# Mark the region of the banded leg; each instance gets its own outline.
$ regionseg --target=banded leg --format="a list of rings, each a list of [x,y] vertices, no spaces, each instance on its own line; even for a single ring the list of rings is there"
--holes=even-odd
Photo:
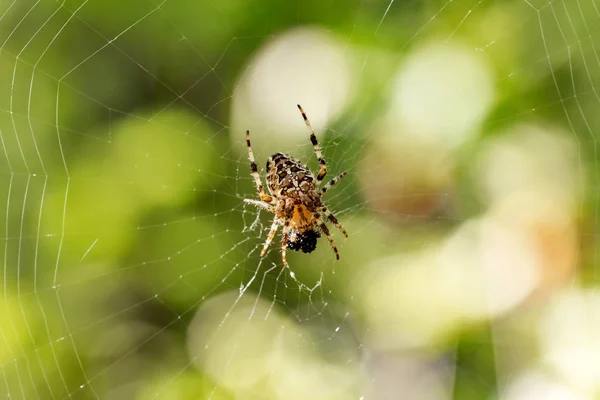
[[[249,129],[246,132],[246,141],[248,149],[248,155],[250,163],[251,174],[253,178],[259,195],[261,200],[270,204],[274,199],[269,195],[265,193],[264,189],[259,176],[257,167],[251,146],[250,136]]]
[[[265,255],[267,250],[275,235],[278,227],[279,226],[277,218],[275,218],[271,227],[269,233],[262,250],[260,254],[261,258]]]
[[[324,208],[320,211],[325,215],[326,215],[329,220],[343,233],[346,238],[349,236],[343,227],[339,222],[335,216],[326,208]]]
[[[326,236],[336,256],[336,259],[339,260],[339,253],[337,248],[330,234],[329,230],[323,221],[320,218],[320,224],[319,226],[320,228]]]
[[[317,180],[317,185],[319,185],[325,177],[327,173],[327,168],[326,163],[322,155],[320,147],[317,139],[313,129],[305,113],[299,103],[297,106],[301,113],[310,135],[310,139],[317,157],[320,168],[320,170],[316,178]]]
[[[339,175],[329,181],[321,190],[321,196],[323,195],[334,185],[342,178],[347,175],[347,172],[346,171],[339,174]]]

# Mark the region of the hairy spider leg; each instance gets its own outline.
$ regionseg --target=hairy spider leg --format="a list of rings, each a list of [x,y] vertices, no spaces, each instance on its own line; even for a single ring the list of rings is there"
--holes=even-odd
[[[282,261],[285,268],[289,268],[289,266],[287,262],[287,256],[286,258],[287,250],[287,245],[289,238],[289,228],[287,225],[283,227],[282,238]]]
[[[253,205],[257,207],[262,208],[270,212],[275,212],[275,208],[273,205],[266,203],[262,201],[251,199],[244,199],[245,203]]]
[[[258,171],[257,164],[256,164],[251,145],[249,129],[246,132],[246,140],[248,151],[248,155],[250,163],[251,174],[253,178],[259,195],[261,200],[268,203],[273,203],[273,197],[265,193]]]
[[[260,254],[261,258],[265,255],[268,248],[270,244],[274,238],[277,231],[279,225],[277,217],[273,220],[273,222],[271,228],[262,250]]]
[[[317,157],[320,168],[319,172],[316,178],[317,180],[317,187],[325,177],[327,173],[327,166],[322,154],[319,144],[313,129],[305,113],[299,103],[297,106],[301,113],[310,135],[310,139]]]
[[[279,225],[281,225],[281,221],[278,216],[283,208],[283,203],[279,202],[276,207],[273,207],[273,213],[276,215],[271,226],[269,233],[262,250],[260,254],[261,258],[265,255],[268,248],[270,244],[274,238],[277,231]]]
[[[336,259],[339,260],[339,253],[337,248],[330,234],[329,230],[319,215],[316,215],[316,220],[319,227],[322,230],[330,244],[336,256]]]
[[[325,207],[324,206],[321,210],[334,225],[343,233],[347,239],[348,235],[346,231],[333,214]]]
[[[347,172],[346,171],[339,174],[339,175],[329,181],[321,190],[321,196],[323,195],[342,178],[347,175]]]

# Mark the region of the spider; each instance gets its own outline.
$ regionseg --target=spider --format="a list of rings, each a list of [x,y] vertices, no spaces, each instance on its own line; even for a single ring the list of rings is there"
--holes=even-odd
[[[278,227],[282,225],[282,259],[284,267],[288,267],[286,256],[287,249],[309,253],[315,250],[318,240],[322,233],[326,236],[338,260],[339,256],[338,250],[323,219],[324,216],[330,221],[348,238],[348,234],[337,219],[322,202],[322,196],[348,172],[342,172],[321,188],[319,187],[327,173],[327,166],[312,127],[301,106],[297,105],[306,125],[320,168],[316,178],[305,164],[288,155],[281,153],[274,154],[268,158],[266,165],[266,175],[267,187],[270,194],[265,193],[252,150],[249,131],[246,131],[246,140],[251,173],[261,200],[243,199],[247,203],[264,209],[275,214],[271,228],[260,255],[264,256],[277,231]]]

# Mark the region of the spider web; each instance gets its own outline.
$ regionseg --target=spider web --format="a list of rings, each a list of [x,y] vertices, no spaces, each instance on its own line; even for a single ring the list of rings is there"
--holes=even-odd
[[[369,399],[416,398],[592,398],[598,391],[596,302],[598,199],[598,154],[596,136],[600,98],[594,84],[600,75],[600,7],[592,0],[534,1],[316,2],[288,5],[263,0],[226,2],[62,1],[0,2],[0,130],[4,215],[2,295],[0,299],[0,392],[4,398],[52,398]],[[311,255],[288,251],[289,270],[282,268],[278,234],[265,258],[259,256],[273,217],[243,202],[257,196],[248,165],[244,134],[250,128],[259,169],[273,152],[288,152],[317,170],[317,162],[296,103],[303,106],[317,134],[332,177],[345,170],[349,173],[326,194],[325,201],[349,233],[348,240],[331,228],[341,259],[337,262],[324,237]]]

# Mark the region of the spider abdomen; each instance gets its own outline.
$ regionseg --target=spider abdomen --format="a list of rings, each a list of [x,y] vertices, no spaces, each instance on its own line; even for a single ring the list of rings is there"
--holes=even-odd
[[[266,178],[268,187],[271,193],[276,197],[283,197],[297,200],[302,203],[306,202],[308,194],[312,194],[315,189],[315,179],[312,173],[303,163],[288,155],[281,153],[277,153],[268,158],[267,164],[267,169]]]

